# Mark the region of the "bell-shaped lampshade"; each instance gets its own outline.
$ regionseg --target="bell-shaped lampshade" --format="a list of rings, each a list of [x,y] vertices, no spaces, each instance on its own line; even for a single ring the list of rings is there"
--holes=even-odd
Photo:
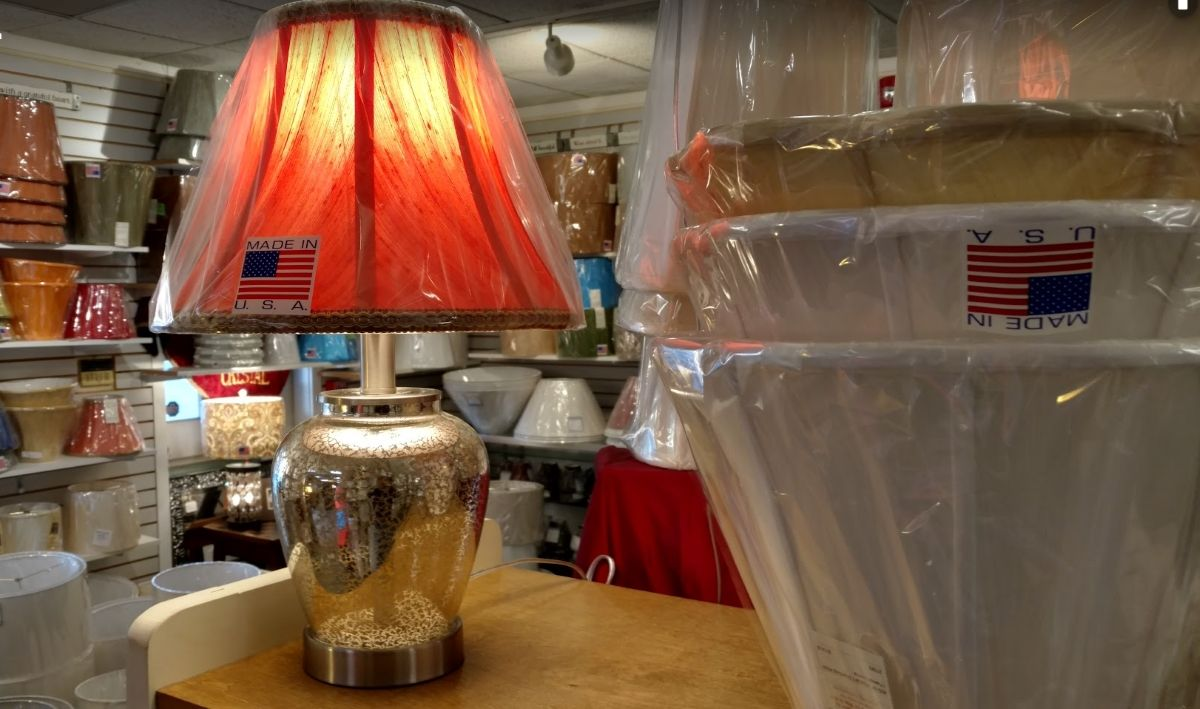
[[[568,249],[501,74],[478,29],[460,11],[423,4],[380,0],[331,0],[284,5],[264,16],[215,123],[209,156],[171,247],[155,299],[153,325],[157,331],[386,332],[412,330],[481,330],[565,327],[582,323],[580,303]]]

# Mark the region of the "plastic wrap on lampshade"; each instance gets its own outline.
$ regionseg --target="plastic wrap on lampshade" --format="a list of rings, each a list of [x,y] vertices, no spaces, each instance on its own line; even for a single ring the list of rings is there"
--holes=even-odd
[[[75,425],[77,417],[77,407],[73,404],[21,407],[9,407],[7,411],[16,424],[21,441],[20,457],[27,462],[47,462],[57,459],[61,454]]]
[[[394,361],[397,371],[443,370],[467,367],[469,336],[465,333],[401,333],[396,336]]]
[[[218,109],[229,89],[232,76],[218,72],[192,69],[182,69],[177,72],[164,100],[155,132],[162,136],[173,136],[177,135],[207,137]]]
[[[88,597],[84,577],[88,569],[84,560],[72,554],[54,551],[39,551],[0,555],[0,606],[5,614],[0,625],[0,696],[23,693],[24,686],[56,673],[77,659],[86,656],[90,667],[91,645],[88,636]]]
[[[623,328],[619,324],[614,326],[614,353],[619,361],[640,361],[644,347],[645,336]],[[619,308],[616,315],[617,323],[621,322]]]
[[[203,161],[209,149],[209,139],[200,137],[175,135],[165,135],[160,137],[160,142],[155,154],[155,160],[174,160]]]
[[[543,511],[545,490],[543,485],[529,481],[503,480],[494,480],[489,483],[486,515],[490,519],[494,519],[500,525],[504,547],[520,547],[539,544],[544,538],[544,524]]]
[[[622,438],[632,422],[637,401],[638,376],[634,376],[627,379],[608,418],[605,430],[605,438],[609,444],[625,445]]]
[[[954,0],[911,0],[905,4],[899,19],[895,106],[910,106],[997,102],[1030,99],[1065,99],[1080,100],[1167,99],[1200,100],[1200,89],[1192,78],[1194,67],[1200,64],[1200,50],[1193,27],[1172,10],[1176,3],[1121,0],[1027,0],[1021,3],[987,0],[965,3]]]
[[[207,399],[202,402],[203,454],[208,457],[222,459],[261,459],[273,457],[284,433],[284,410],[282,397],[273,396],[239,396]]]
[[[55,225],[64,225],[66,221],[65,213],[62,207],[50,205],[10,201],[0,199],[0,221],[7,223],[21,223]]]
[[[641,361],[632,415],[620,437],[624,444],[637,459],[647,464],[659,467],[681,470],[693,470],[696,465],[680,418],[659,373],[659,366],[652,357],[652,348],[646,347]]]
[[[725,126],[698,133],[686,148],[667,162],[672,192],[694,224],[731,216],[815,209],[848,209],[876,206],[1094,199],[1134,199],[1200,196],[1200,178],[1196,178],[1198,121],[1189,105],[1166,102],[1114,103],[1026,102],[997,105],[972,105],[889,111],[837,117],[800,117]]]
[[[0,273],[5,281],[37,282],[74,284],[81,267],[73,264],[17,258],[2,258],[0,262]]]
[[[6,146],[0,153],[0,178],[13,178],[62,186],[67,182],[60,150],[53,105],[48,102],[5,95],[0,95],[0,145]]]
[[[297,336],[293,334],[266,334],[264,338],[264,363],[271,365],[297,364],[301,361]]]
[[[22,502],[0,507],[0,554],[35,551],[61,550],[63,534],[62,511],[60,505],[50,502]]]
[[[521,330],[505,331],[500,334],[500,351],[507,356],[514,357],[534,357],[542,355],[552,355],[556,353],[557,333],[551,330],[538,330]]]
[[[0,286],[4,291],[7,304],[11,313],[13,332],[18,339],[29,340],[58,340],[64,337],[68,309],[75,291],[75,284],[36,282],[3,282]]]
[[[791,699],[799,706],[829,706],[828,691],[858,692],[835,677],[842,670],[877,672],[895,709],[1047,709],[1112,706],[1152,709],[1189,705],[1197,691],[1195,606],[1199,579],[1195,524],[1200,448],[1192,423],[1200,413],[1200,359],[1189,341],[1109,342],[1059,345],[1015,344],[864,343],[820,345],[664,342],[657,350],[662,372],[682,415],[717,518],[730,545]],[[817,655],[861,658],[862,666],[831,666]]]
[[[502,76],[477,27],[460,11],[421,4],[364,1],[290,4],[265,13],[215,122],[209,156],[169,251],[152,307],[152,326],[159,331],[376,332],[570,327],[583,321],[568,249]],[[293,268],[292,284],[261,281],[280,268],[278,259]],[[311,188],[317,175],[324,188]]]
[[[65,451],[70,455],[79,456],[125,456],[140,452],[145,446],[133,408],[124,396],[110,394],[84,397],[78,421]]]
[[[721,220],[680,233],[679,248],[689,271],[691,294],[706,330],[722,337],[787,341],[978,340],[1069,341],[1200,336],[1200,208],[1195,201],[1151,201],[988,204],[963,207],[880,208],[839,212],[798,212]]]
[[[84,653],[42,674],[23,677],[12,681],[0,680],[0,696],[6,697],[31,695],[51,697],[56,700],[66,702],[66,706],[80,708],[75,705],[74,688],[94,674],[93,665],[93,650],[90,646]],[[58,709],[60,705],[51,703],[50,707]]]
[[[138,493],[133,482],[126,480],[108,480],[75,484],[68,487],[66,511],[66,549],[80,555],[117,553],[136,547],[139,538],[138,509]]]
[[[60,226],[39,224],[17,223],[8,223],[0,222],[0,242],[17,243],[61,244],[67,241],[65,229]]]
[[[127,314],[125,290],[119,285],[86,283],[77,285],[75,297],[69,312],[65,334],[68,339],[126,339],[136,337],[136,332]]]
[[[349,335],[334,335],[302,334],[298,337],[301,358],[305,361],[346,362],[351,362],[358,359],[358,345],[357,338]]]
[[[618,156],[614,153],[600,152],[587,153],[572,152],[537,156],[537,162],[572,253],[576,255],[593,255],[613,251]]]
[[[101,674],[125,669],[128,661],[129,631],[134,621],[157,602],[155,598],[142,598],[134,596],[101,604],[93,600],[90,621],[90,635],[94,645],[95,674]]]
[[[0,203],[9,202],[21,202],[66,207],[66,196],[64,186],[29,180],[0,176]]]
[[[8,381],[0,383],[0,402],[10,407],[33,407],[65,405],[72,403],[72,395],[77,385],[77,380],[73,377],[46,377]]]
[[[616,316],[618,325],[628,330],[645,335],[680,336],[694,334],[700,330],[696,313],[687,293],[671,293],[644,291],[626,289],[621,291]],[[686,278],[681,282],[686,286],[687,282]]]
[[[73,238],[76,243],[130,247],[141,246],[148,218],[151,194],[155,178],[154,166],[139,163],[112,161],[70,161],[65,164],[70,178],[69,188]]]
[[[875,107],[878,17],[865,1],[815,0],[755,2],[751,0],[666,0],[660,4],[657,34],[632,190],[633,197],[618,244],[618,280],[626,289],[677,294],[685,293],[684,275],[669,247],[677,229],[683,224],[680,213],[668,195],[663,166],[698,130],[731,123],[800,115],[858,113]],[[635,331],[664,335],[634,321],[624,326]]]

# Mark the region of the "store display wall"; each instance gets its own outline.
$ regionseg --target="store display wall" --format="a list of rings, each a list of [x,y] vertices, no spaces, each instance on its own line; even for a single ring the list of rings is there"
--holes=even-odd
[[[155,147],[154,127],[168,83],[168,68],[122,57],[109,56],[5,34],[0,50],[0,82],[77,94],[82,101],[79,110],[56,109],[57,125],[64,160],[152,160]],[[154,454],[150,452],[129,459],[18,477],[0,477],[0,505],[23,501],[48,501],[65,504],[67,486],[79,482],[116,479],[131,479],[138,491],[138,520],[143,541],[160,536],[155,504],[158,497]],[[116,366],[116,392],[130,400],[148,451],[155,449],[152,387],[143,384],[134,369],[150,367],[151,359],[139,345],[123,345],[92,354],[113,355]],[[69,348],[51,348],[34,351],[0,351],[0,381],[52,376],[75,376],[78,358]],[[136,280],[133,256],[126,254],[52,254],[14,251],[6,254],[82,265],[80,281],[131,283]],[[144,582],[160,569],[158,541],[141,543],[131,551],[90,564],[90,570],[108,572]]]

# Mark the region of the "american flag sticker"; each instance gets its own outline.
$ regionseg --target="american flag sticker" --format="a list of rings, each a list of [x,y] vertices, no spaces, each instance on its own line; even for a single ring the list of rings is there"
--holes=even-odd
[[[1092,294],[1096,226],[1063,224],[1009,229],[968,229],[966,237],[966,325],[968,329],[993,331],[998,333],[1035,335],[1087,328],[1089,323]]]
[[[313,236],[292,237],[251,238],[246,242],[234,308],[234,313],[296,315],[309,313],[320,248],[320,238]]]

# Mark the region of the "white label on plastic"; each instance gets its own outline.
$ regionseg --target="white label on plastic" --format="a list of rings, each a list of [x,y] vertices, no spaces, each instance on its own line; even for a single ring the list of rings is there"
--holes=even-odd
[[[128,247],[130,244],[130,226],[128,222],[116,222],[114,228],[114,244],[119,247]]]
[[[601,133],[599,134],[577,137],[572,137],[569,142],[571,149],[575,150],[599,148],[608,146],[608,133]]]
[[[599,329],[607,329],[606,311],[602,308],[595,309],[595,317],[596,327]]]
[[[194,514],[198,512],[199,508],[199,504],[194,500],[188,500],[184,502],[183,508],[186,513],[190,514]]]
[[[317,236],[296,236],[292,237],[252,237],[246,240],[233,311],[234,315],[263,314],[304,316],[310,314],[313,285],[318,267],[321,239]]]
[[[166,131],[170,133],[176,131],[178,127],[178,118],[170,118],[166,123]]]
[[[582,432],[584,428],[582,417],[576,416],[570,416],[567,420],[567,427],[569,432]]]
[[[572,535],[570,547],[573,552],[579,552],[580,542],[581,538],[580,535]]]
[[[84,170],[86,179],[100,179],[102,174],[102,169],[100,163],[85,163],[85,167]]]
[[[150,199],[146,222],[148,224],[155,224],[157,220],[158,206],[159,202],[155,199]]]
[[[103,402],[103,415],[104,423],[110,425],[119,423],[119,401],[116,399],[109,399],[105,398]]]
[[[96,547],[109,547],[112,543],[113,534],[111,530],[103,529],[96,529],[93,534],[92,539],[92,545]]]
[[[617,185],[614,183],[610,183],[608,187],[608,203],[613,204],[617,203]]]
[[[544,538],[544,542],[553,544],[557,542],[557,537],[559,531],[557,527],[552,527],[548,526]]]
[[[589,307],[593,309],[602,309],[603,306],[602,293],[600,289],[588,289]]]
[[[969,331],[983,330],[994,334],[1040,336],[1085,329],[1089,326],[1096,239],[1101,224],[1083,219],[1050,219],[1036,222],[983,223],[964,230],[962,247],[965,279],[963,284],[964,326]]]
[[[21,457],[26,459],[37,460],[43,458],[43,454],[39,451],[21,450]]]
[[[6,196],[10,195],[13,191],[13,187],[11,182],[7,181],[0,181],[0,196]]]
[[[829,709],[892,709],[893,705],[887,679],[885,663],[881,657],[844,642],[813,632],[812,636],[814,641],[825,706]]]

